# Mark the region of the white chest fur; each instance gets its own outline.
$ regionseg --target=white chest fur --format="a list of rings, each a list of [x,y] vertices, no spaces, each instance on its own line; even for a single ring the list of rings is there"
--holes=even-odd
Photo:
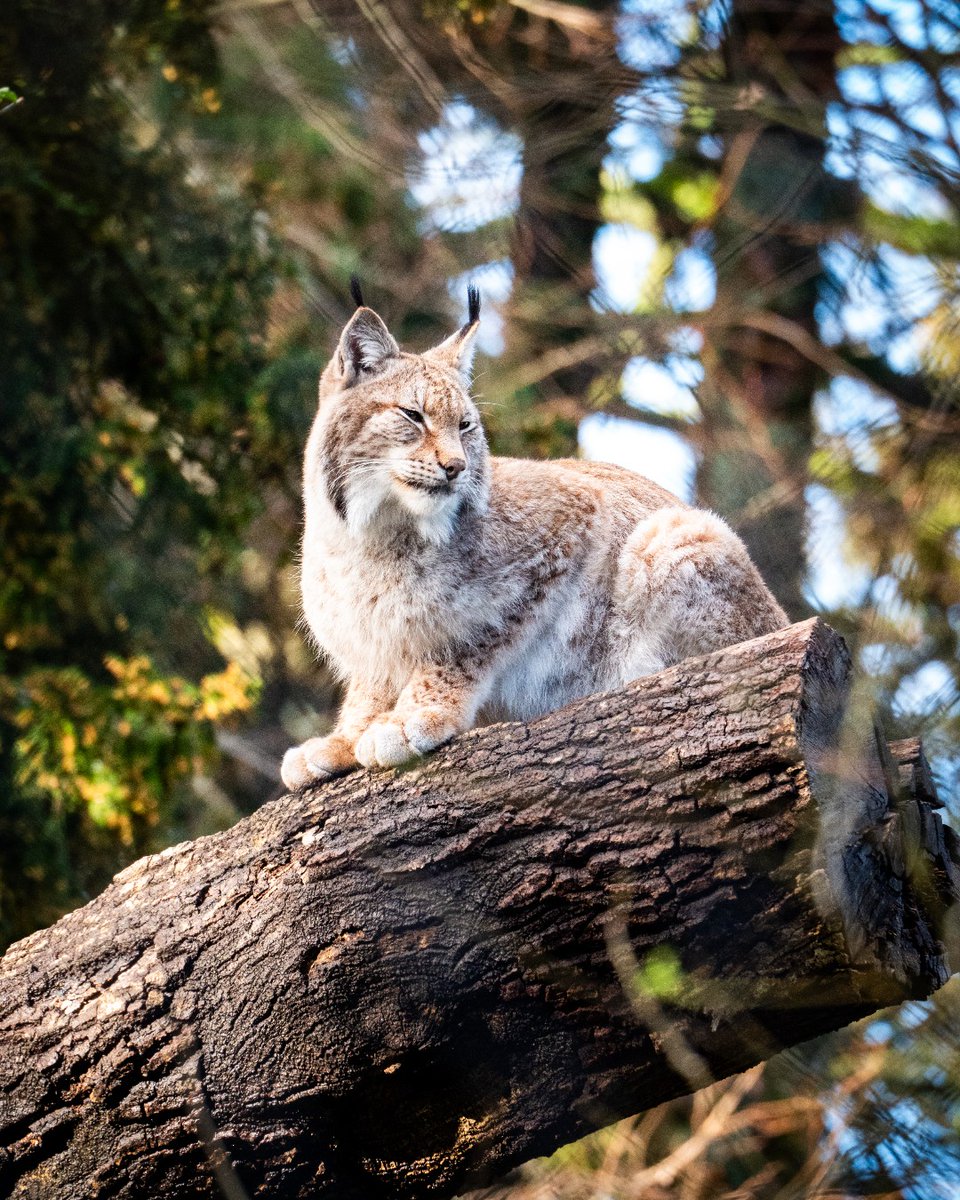
[[[468,642],[484,612],[484,601],[470,582],[441,562],[442,554],[429,544],[413,548],[408,555],[395,549],[387,553],[371,539],[358,538],[345,528],[325,523],[321,530],[309,530],[305,540],[302,570],[304,613],[316,641],[341,676],[402,688],[413,669],[457,641]]]
[[[596,650],[605,613],[593,581],[575,569],[553,580],[538,604],[529,604],[521,571],[505,557],[492,571],[472,572],[469,561],[453,561],[448,550],[422,544],[412,554],[384,553],[381,545],[355,537],[342,525],[326,521],[309,531],[305,542],[302,577],[305,616],[317,643],[342,677],[400,690],[417,667],[429,661],[449,661],[459,646],[469,650],[483,644],[486,634],[506,629],[512,615],[523,614],[513,634],[491,651],[484,691],[489,715],[510,718],[529,718],[594,689],[600,676]]]

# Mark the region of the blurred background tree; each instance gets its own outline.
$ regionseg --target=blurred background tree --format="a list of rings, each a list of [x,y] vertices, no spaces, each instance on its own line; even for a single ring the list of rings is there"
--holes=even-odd
[[[216,52],[202,6],[141,5],[118,24],[123,5],[90,4],[62,13],[47,5],[13,3],[4,11],[0,68],[25,100],[3,114],[0,247],[2,389],[0,537],[1,564],[0,928],[7,939],[51,918],[147,843],[147,831],[172,818],[180,782],[209,754],[211,721],[250,707],[255,680],[211,653],[198,621],[216,578],[238,552],[251,513],[254,477],[236,450],[238,431],[247,418],[249,381],[265,364],[261,313],[272,288],[272,253],[251,207],[235,196],[192,185],[172,143],[172,123],[147,129],[124,90],[154,67],[184,78],[183,109],[211,104]]]
[[[97,0],[69,7],[11,0],[0,21],[0,245],[0,942],[26,933],[93,894],[121,864],[147,850],[222,826],[277,791],[281,750],[329,723],[337,695],[295,630],[300,461],[319,371],[350,308],[346,282],[353,271],[401,340],[423,347],[461,320],[467,279],[479,283],[486,303],[477,386],[496,450],[529,455],[582,453],[623,463],[724,514],[742,534],[793,618],[819,611],[849,636],[861,679],[894,736],[924,733],[943,797],[953,804],[960,775],[960,404],[960,19],[951,0],[624,0],[574,4],[559,0]],[[517,1174],[505,1190],[516,1197],[956,1196],[960,1126],[955,987],[911,1006],[603,1133]]]

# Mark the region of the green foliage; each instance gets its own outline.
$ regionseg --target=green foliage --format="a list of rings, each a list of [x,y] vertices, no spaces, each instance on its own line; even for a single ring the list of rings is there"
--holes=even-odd
[[[249,707],[257,683],[223,662],[204,636],[200,608],[241,550],[242,534],[259,503],[256,467],[243,453],[258,406],[252,386],[263,368],[266,307],[275,283],[277,259],[258,214],[241,192],[193,180],[171,142],[133,117],[131,89],[161,61],[184,82],[174,121],[206,101],[215,66],[205,4],[144,3],[134,7],[92,3],[61,10],[24,0],[6,8],[0,40],[0,67],[31,97],[0,123],[0,358],[4,362],[0,451],[0,717],[3,745],[0,814],[6,842],[0,937],[27,931],[44,912],[31,909],[38,892],[67,898],[150,842],[170,815],[176,788],[213,753],[212,721]],[[51,864],[18,852],[27,810],[43,833]]]
[[[684,973],[679,957],[670,946],[660,946],[648,954],[646,959],[636,973],[634,985],[640,993],[665,1002],[676,1002],[682,1000],[684,989]]]

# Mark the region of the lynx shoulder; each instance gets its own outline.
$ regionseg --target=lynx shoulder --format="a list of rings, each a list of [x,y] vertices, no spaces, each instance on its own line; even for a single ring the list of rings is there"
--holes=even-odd
[[[428,752],[481,720],[534,717],[586,694],[613,688],[682,659],[779,628],[787,621],[737,536],[717,515],[692,508],[638,474],[608,465],[570,460],[544,462],[492,457],[468,386],[480,297],[471,289],[468,321],[441,344],[421,354],[402,352],[380,317],[360,303],[320,380],[318,407],[304,461],[303,612],[316,646],[345,682],[345,695],[334,730],[287,751],[280,773],[291,790],[357,767],[391,767]]]

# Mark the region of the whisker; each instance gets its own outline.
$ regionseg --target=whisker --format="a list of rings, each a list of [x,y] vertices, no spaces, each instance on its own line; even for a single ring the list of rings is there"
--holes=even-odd
[[[330,482],[342,482],[352,476],[364,473],[371,473],[385,466],[394,466],[394,460],[385,458],[378,459],[362,459],[345,464],[337,473],[326,476]]]

